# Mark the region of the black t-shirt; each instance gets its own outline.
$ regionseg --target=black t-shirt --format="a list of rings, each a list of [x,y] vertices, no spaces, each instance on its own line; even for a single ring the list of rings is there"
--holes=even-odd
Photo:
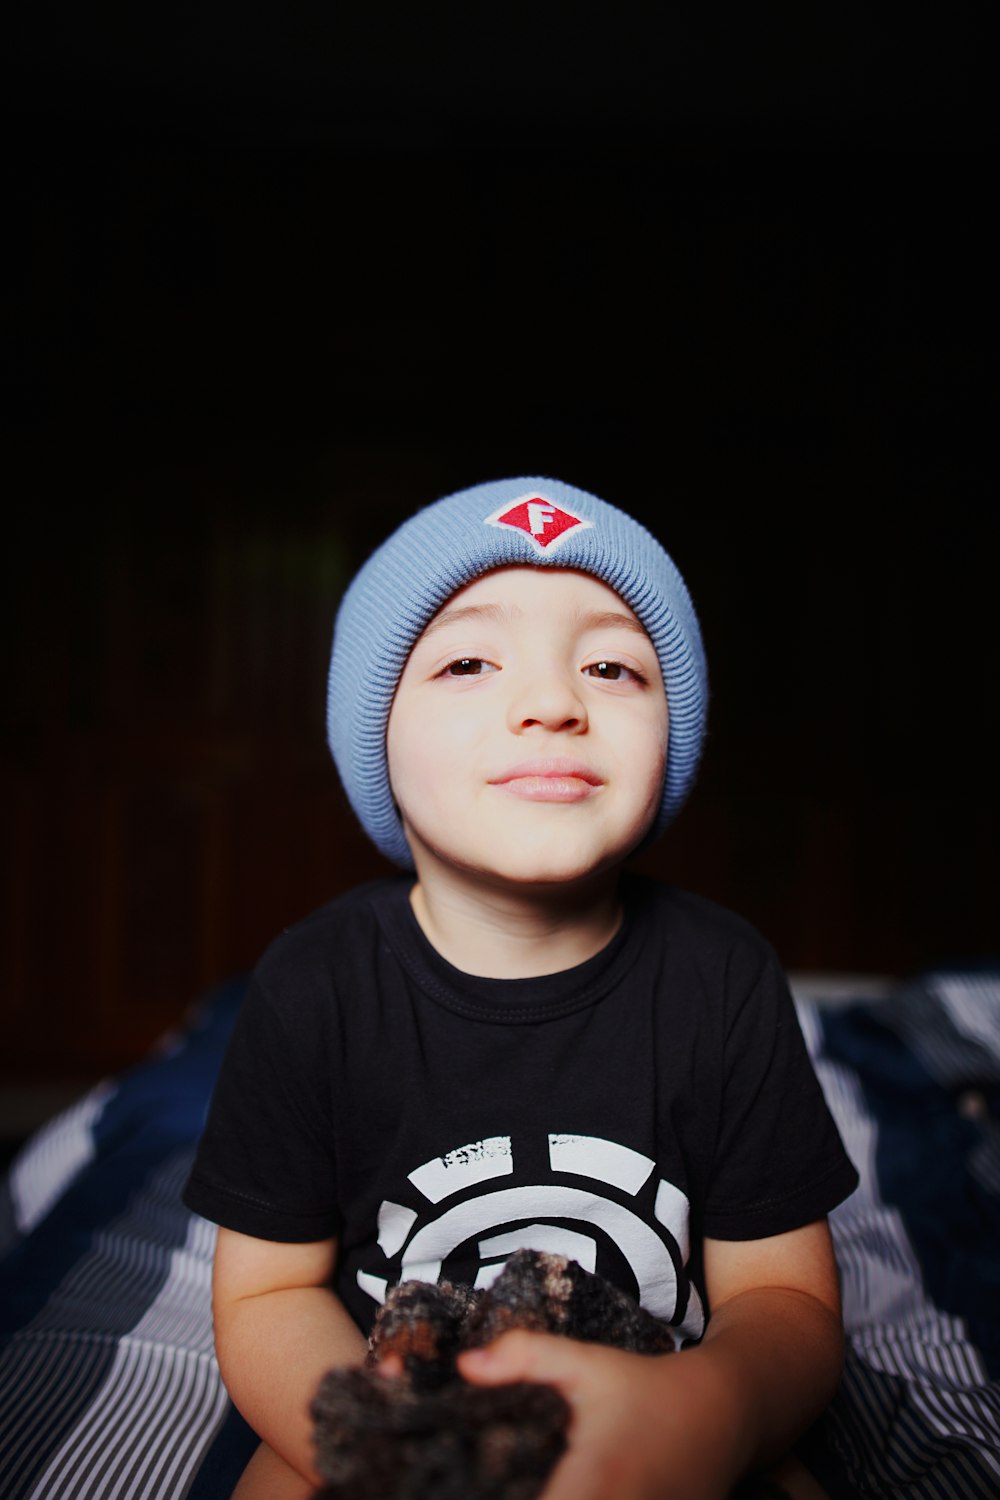
[[[428,943],[412,914],[405,877],[367,885],[330,904],[276,940],[256,969],[221,1072],[185,1200],[195,1212],[246,1235],[289,1243],[340,1237],[335,1289],[362,1329],[368,1329],[388,1284],[411,1278],[485,1284],[521,1244],[563,1253],[600,1272],[675,1326],[678,1342],[700,1336],[703,1326],[702,1237],[739,1240],[776,1235],[824,1216],[857,1182],[808,1060],[784,977],[772,951],[748,923],[703,899],[632,875],[622,885],[626,920],[601,953],[571,970],[532,979],[488,980],[457,971]]]

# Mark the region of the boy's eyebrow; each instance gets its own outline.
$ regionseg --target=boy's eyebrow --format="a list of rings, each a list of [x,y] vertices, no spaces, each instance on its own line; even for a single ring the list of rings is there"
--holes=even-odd
[[[583,613],[579,616],[579,623],[585,629],[623,628],[648,638],[648,631],[634,615],[612,610],[595,612]]]
[[[446,626],[471,620],[488,620],[498,623],[508,623],[518,611],[503,603],[446,607],[425,627],[423,634],[425,638],[437,630]]]
[[[425,627],[423,634],[426,638],[442,627],[471,621],[486,620],[503,624],[511,622],[515,616],[521,612],[518,607],[498,602],[489,604],[446,607]],[[647,631],[634,615],[616,610],[599,611],[579,611],[576,619],[582,630],[597,630],[611,628],[625,629],[649,639]]]

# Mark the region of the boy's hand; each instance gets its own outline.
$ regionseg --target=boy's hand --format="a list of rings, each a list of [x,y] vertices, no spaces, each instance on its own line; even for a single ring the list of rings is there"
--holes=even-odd
[[[707,1290],[713,1311],[703,1343],[673,1355],[639,1356],[561,1337],[515,1331],[458,1358],[461,1372],[468,1380],[486,1385],[533,1379],[556,1386],[572,1408],[569,1447],[553,1474],[541,1500],[721,1500],[748,1470],[779,1460],[832,1399],[842,1364],[842,1332],[836,1269],[828,1226],[821,1220],[782,1235],[756,1241],[704,1241]]]
[[[728,1494],[747,1458],[736,1441],[737,1413],[726,1416],[726,1393],[711,1365],[694,1350],[679,1355],[641,1356],[552,1335],[513,1331],[486,1348],[465,1353],[459,1357],[460,1372],[472,1383],[487,1385],[527,1380],[555,1385],[571,1406],[570,1446],[551,1477],[541,1500],[679,1500],[720,1500]]]

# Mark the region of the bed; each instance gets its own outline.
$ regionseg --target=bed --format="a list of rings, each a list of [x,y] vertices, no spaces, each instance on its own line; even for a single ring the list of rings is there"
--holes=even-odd
[[[39,1131],[12,1162],[0,1195],[0,1494],[7,1500],[216,1500],[229,1494],[256,1441],[225,1395],[213,1355],[210,1316],[210,1271],[215,1229],[183,1208],[180,1197],[219,1063],[246,984],[238,978],[205,997],[182,1028],[132,1071],[102,1084]],[[914,1500],[993,1500],[1000,1495],[1000,964],[923,975],[899,985],[848,985],[829,976],[799,976],[793,984],[802,1024],[825,1092],[862,1179],[860,1188],[832,1217],[850,1343],[837,1400],[806,1443],[808,1467],[832,1500],[859,1496]]]

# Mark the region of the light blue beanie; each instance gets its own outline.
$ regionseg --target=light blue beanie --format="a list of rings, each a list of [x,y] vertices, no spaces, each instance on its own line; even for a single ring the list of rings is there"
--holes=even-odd
[[[395,863],[412,868],[412,859],[389,783],[385,733],[395,689],[413,645],[434,615],[459,588],[493,569],[514,564],[577,569],[597,577],[616,591],[643,624],[657,653],[665,685],[669,714],[668,759],[660,813],[649,837],[655,837],[678,812],[694,780],[704,737],[708,692],[706,662],[697,618],[681,574],[657,540],[637,521],[593,495],[554,479],[518,478],[481,484],[438,500],[404,522],[363,565],[346,591],[337,614],[328,683],[327,726],[330,747],[351,806],[379,850]]]

